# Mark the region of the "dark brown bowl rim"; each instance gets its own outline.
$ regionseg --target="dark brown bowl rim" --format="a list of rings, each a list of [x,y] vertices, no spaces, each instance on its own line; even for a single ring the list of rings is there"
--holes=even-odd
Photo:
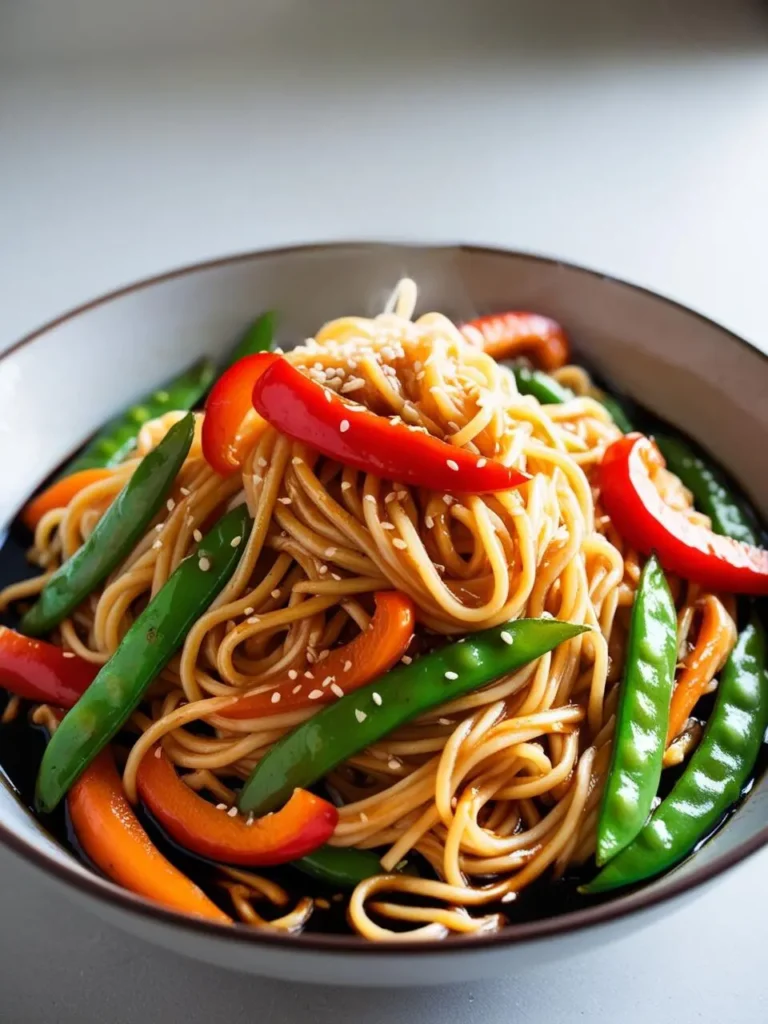
[[[452,936],[442,941],[369,943],[355,936],[283,935],[256,931],[243,925],[228,926],[197,919],[162,907],[129,892],[94,874],[83,875],[78,869],[59,862],[19,837],[0,821],[0,842],[27,860],[90,897],[112,903],[131,914],[152,919],[162,924],[236,943],[285,949],[298,948],[306,951],[376,956],[393,952],[413,955],[475,952],[568,934],[587,926],[605,924],[641,910],[654,907],[701,886],[768,845],[768,825],[733,849],[658,893],[648,887],[593,907],[523,924],[511,924],[494,934],[471,936]],[[0,355],[0,361],[56,327],[92,309],[148,287],[202,271],[276,256],[351,248],[411,248],[424,251],[450,251],[520,258],[541,264],[563,267],[629,288],[697,318],[748,349],[768,363],[768,355],[733,332],[695,310],[643,286],[565,260],[517,250],[467,244],[430,244],[360,240],[296,245],[248,252],[192,264],[119,288],[72,309],[26,335]]]

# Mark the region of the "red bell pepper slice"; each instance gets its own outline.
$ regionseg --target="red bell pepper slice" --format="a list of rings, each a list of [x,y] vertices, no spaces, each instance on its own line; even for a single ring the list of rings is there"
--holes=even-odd
[[[628,543],[646,555],[655,551],[665,569],[710,590],[759,595],[768,594],[768,551],[715,533],[691,522],[681,513],[665,503],[651,479],[650,469],[665,466],[662,455],[651,440],[634,432],[619,439],[606,450],[600,467],[600,493],[603,506],[621,535]]]
[[[180,778],[160,747],[155,746],[143,757],[137,773],[137,789],[142,800],[169,835],[183,847],[203,856],[220,862],[251,866],[266,866],[289,862],[310,853],[331,837],[338,820],[338,811],[332,804],[305,790],[296,789],[287,804],[279,811],[254,820],[242,816],[232,817],[195,793]]]
[[[387,591],[375,593],[376,610],[368,628],[346,645],[331,651],[328,657],[312,666],[314,679],[309,680],[294,671],[292,677],[286,673],[275,679],[275,685],[271,690],[237,697],[231,706],[219,712],[222,717],[241,719],[259,718],[327,704],[364,685],[389,671],[404,654],[413,636],[415,620],[415,608],[412,600],[400,592]]]
[[[552,319],[535,313],[519,311],[510,311],[505,313],[486,315],[463,324],[460,329],[466,338],[497,360],[513,358],[528,354],[536,365],[549,372],[563,366],[569,359],[569,345],[562,326]]]
[[[380,477],[434,490],[477,494],[512,489],[530,479],[527,474],[454,446],[434,437],[346,403],[330,391],[306,377],[283,358],[273,356],[273,361],[257,375],[253,392],[253,405],[257,412],[283,434],[302,442],[339,462]]]
[[[203,452],[206,460],[216,472],[223,476],[228,476],[238,470],[242,462],[242,447],[245,439],[240,436],[246,414],[252,411],[252,396],[254,384],[265,368],[280,357],[273,353],[258,353],[243,358],[234,363],[214,384],[205,405],[205,414],[201,434]]]
[[[40,640],[29,638],[7,627],[0,626],[0,685],[19,697],[68,709],[74,705],[96,676],[100,667],[54,645]]]
[[[68,809],[75,834],[85,853],[107,876],[125,888],[174,910],[226,924],[232,924],[231,918],[217,907],[195,884],[168,861],[153,844],[128,803],[110,749],[104,748],[78,778],[67,796]]]

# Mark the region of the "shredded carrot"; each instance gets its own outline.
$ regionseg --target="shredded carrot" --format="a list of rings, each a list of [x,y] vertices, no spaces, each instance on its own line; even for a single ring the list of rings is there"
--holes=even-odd
[[[66,507],[73,498],[83,489],[112,475],[113,470],[106,468],[92,468],[79,471],[56,481],[26,505],[21,514],[22,520],[30,530],[34,530],[39,522],[46,513],[54,509]]]
[[[736,640],[736,629],[732,619],[719,599],[712,595],[707,595],[699,602],[702,609],[702,618],[696,643],[692,651],[686,657],[672,697],[667,742],[671,743],[682,731],[697,702],[709,689],[711,682],[726,660]]]
[[[74,831],[85,852],[106,875],[125,888],[172,909],[222,923],[231,923],[231,918],[222,911],[189,879],[169,862],[153,844],[128,803],[110,751],[105,748],[82,774],[69,793],[68,806]]]

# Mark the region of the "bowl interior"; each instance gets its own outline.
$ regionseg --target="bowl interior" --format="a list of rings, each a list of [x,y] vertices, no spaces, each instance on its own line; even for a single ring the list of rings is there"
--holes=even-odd
[[[763,446],[768,440],[768,358],[705,318],[639,288],[569,265],[525,255],[465,247],[428,248],[397,245],[353,244],[308,247],[235,257],[164,276],[100,299],[29,336],[0,358],[0,464],[5,478],[0,500],[0,523],[7,524],[26,497],[88,434],[111,415],[203,354],[219,355],[228,349],[255,314],[271,307],[280,311],[280,343],[291,344],[313,333],[323,321],[344,314],[370,315],[380,311],[395,281],[404,274],[415,278],[420,288],[419,311],[438,309],[458,319],[514,306],[552,315],[566,325],[577,352],[614,384],[696,439],[735,475],[763,515],[768,516],[768,483]],[[764,776],[729,823],[693,858],[638,893],[614,900],[614,909],[631,909],[686,889],[768,842],[768,780]],[[45,867],[87,882],[109,900],[126,899],[112,884],[95,878],[46,834],[5,785],[0,787],[0,836]],[[545,934],[558,926],[556,918],[524,926],[512,926],[505,934]],[[600,919],[600,907],[581,913],[585,920]]]

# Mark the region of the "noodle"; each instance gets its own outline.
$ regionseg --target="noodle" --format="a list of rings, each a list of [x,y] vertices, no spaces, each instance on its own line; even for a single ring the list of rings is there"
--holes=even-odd
[[[310,672],[332,645],[367,628],[374,591],[396,588],[413,598],[424,633],[453,638],[521,616],[553,616],[593,628],[514,674],[451,702],[381,740],[334,771],[327,782],[343,800],[332,845],[382,850],[382,874],[357,885],[347,911],[352,928],[367,939],[425,939],[498,929],[504,921],[497,909],[551,868],[560,876],[594,851],[597,811],[609,760],[618,682],[624,661],[629,614],[644,559],[624,545],[600,505],[595,473],[606,447],[620,435],[582,369],[568,366],[555,374],[576,396],[555,407],[518,394],[512,374],[462,337],[448,318],[434,312],[412,321],[417,289],[408,279],[400,283],[383,314],[373,319],[346,317],[333,321],[285,357],[315,381],[370,410],[401,419],[450,443],[536,475],[528,489],[480,496],[438,494],[379,479],[333,462],[264,426],[236,475],[223,480],[206,465],[197,439],[178,477],[176,494],[123,565],[60,629],[59,640],[81,657],[101,665],[112,655],[139,611],[195,547],[204,522],[245,501],[254,522],[237,569],[131,719],[137,735],[124,768],[124,790],[135,802],[137,768],[148,749],[159,740],[190,786],[231,803],[231,779],[245,779],[273,742],[313,713],[311,709],[240,722],[219,714],[234,694],[257,687],[267,690],[284,671]],[[37,594],[54,568],[78,549],[144,455],[179,417],[172,413],[142,428],[137,456],[39,521],[32,557],[46,572],[1,592],[0,606]],[[304,899],[277,919],[266,920],[252,906],[260,898],[284,910],[290,899],[275,883],[246,872],[222,869],[237,916],[257,927],[296,932],[309,920],[313,901]],[[717,599],[674,580],[682,657],[695,637],[700,607]],[[662,470],[656,482],[668,503],[701,522],[681,481]],[[426,858],[438,876],[437,881],[394,873],[398,864],[413,851]],[[682,759],[698,735],[692,722],[668,759]],[[720,638],[723,658],[734,644],[733,630]],[[491,905],[490,913],[476,917],[469,910]]]

